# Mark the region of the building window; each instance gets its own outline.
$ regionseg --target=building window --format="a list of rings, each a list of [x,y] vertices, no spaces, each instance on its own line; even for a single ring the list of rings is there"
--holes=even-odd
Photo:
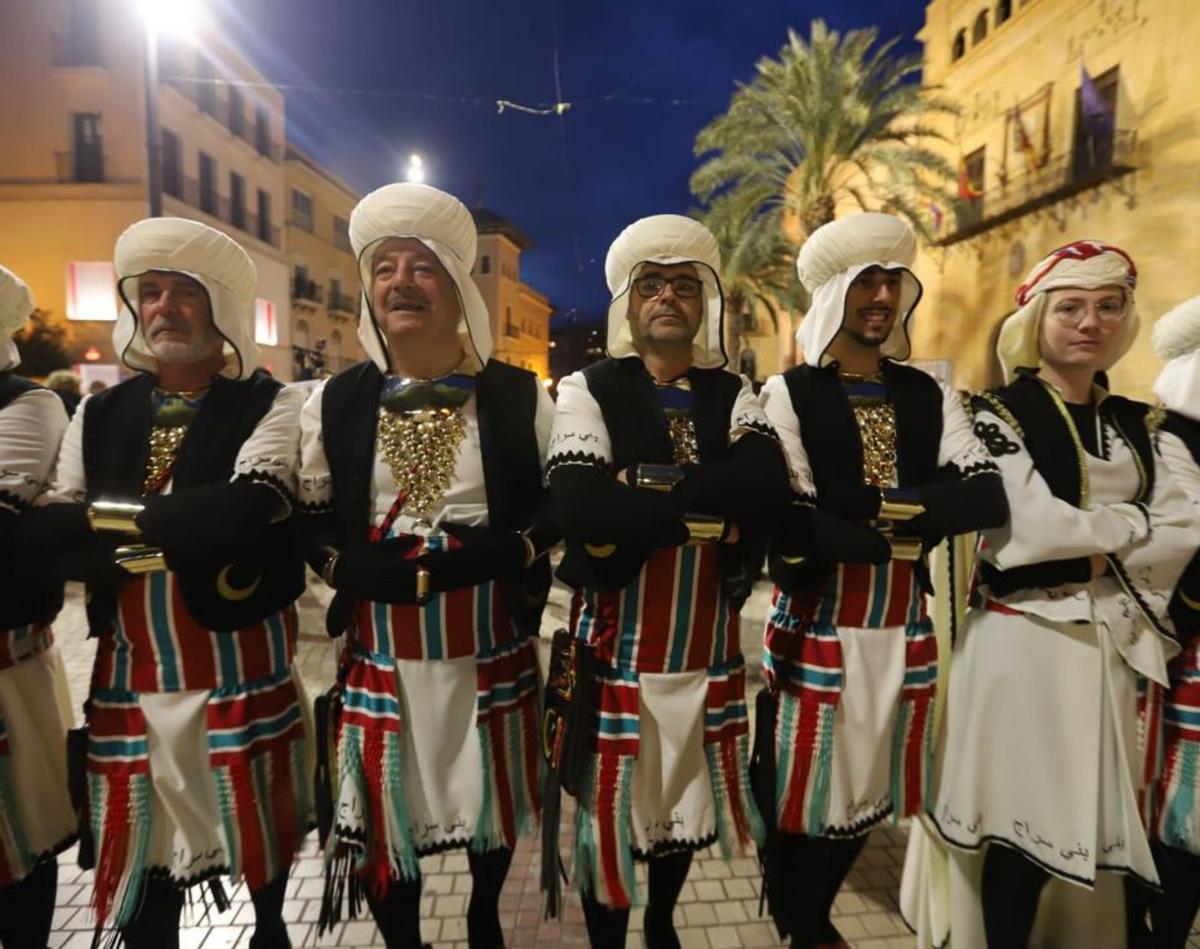
[[[230,224],[244,231],[246,227],[245,214],[245,186],[243,177],[236,173],[230,172]]]
[[[69,262],[67,266],[67,319],[72,320],[113,321],[117,318],[117,304],[114,290],[115,278],[113,264],[109,261],[95,262]]]
[[[292,224],[298,228],[311,233],[313,232],[313,201],[311,196],[304,193],[297,189],[292,189]]]
[[[164,193],[177,198],[183,198],[183,183],[181,145],[179,137],[175,133],[165,128],[161,128],[161,152],[162,186]]]
[[[216,161],[209,155],[201,150],[199,154],[199,206],[202,211],[214,216],[218,216],[218,203],[216,183]]]
[[[228,88],[228,127],[232,134],[243,138],[245,131],[244,101],[241,90],[231,83]]]
[[[338,366],[342,357],[342,349],[343,343],[341,334],[339,330],[335,329],[331,333],[329,338],[328,353],[329,359],[336,369]]]
[[[101,115],[97,113],[73,113],[73,126],[72,180],[79,182],[100,182],[104,180],[103,157],[103,144],[101,132]]]
[[[270,157],[269,119],[264,105],[258,104],[255,111],[255,146],[258,153],[263,156]]]
[[[966,46],[966,39],[965,30],[959,30],[955,35],[954,40],[952,45],[951,62],[955,62],[962,58],[965,54]]]
[[[216,111],[215,69],[211,60],[202,53],[198,53],[196,63],[195,91],[196,103],[199,109],[215,117]]]
[[[986,148],[980,148],[965,157],[960,183],[959,194],[961,205],[959,224],[963,227],[980,222],[983,217]]]
[[[972,31],[972,46],[977,45],[986,38],[988,31],[988,26],[987,11],[985,10],[979,13],[974,23]]]
[[[257,191],[257,226],[256,231],[258,238],[266,243],[274,243],[272,239],[271,210],[271,195],[260,187]]]
[[[63,37],[64,47],[60,52],[59,65],[77,66],[100,65],[99,22],[98,0],[70,0],[68,7],[68,24],[67,35]]]
[[[1075,99],[1075,121],[1072,163],[1073,176],[1077,179],[1086,178],[1111,169],[1114,160],[1115,118],[1119,81],[1119,65],[1094,78],[1090,90],[1077,89]]]
[[[999,0],[996,6],[995,15],[995,25],[998,27],[1009,19],[1012,14],[1012,0]]]
[[[514,323],[512,317],[512,310],[511,305],[506,305],[505,330],[505,335],[509,337],[519,337],[519,332],[518,328]]]
[[[480,275],[486,275],[490,273],[490,258],[488,255],[484,255],[480,258],[479,271]]]
[[[275,306],[272,301],[261,298],[255,298],[255,341],[260,344],[270,346],[278,345],[278,331]]]
[[[334,242],[336,246],[344,250],[352,252],[349,236],[349,223],[347,219],[335,214],[333,217],[333,228]]]

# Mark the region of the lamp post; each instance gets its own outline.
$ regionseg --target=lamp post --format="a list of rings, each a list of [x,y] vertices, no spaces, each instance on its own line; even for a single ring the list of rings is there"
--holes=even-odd
[[[148,204],[150,217],[162,216],[162,190],[161,133],[158,108],[159,72],[158,68],[159,36],[166,33],[176,36],[189,35],[197,12],[195,0],[137,0],[137,7],[144,25],[145,45],[143,70],[148,171]]]

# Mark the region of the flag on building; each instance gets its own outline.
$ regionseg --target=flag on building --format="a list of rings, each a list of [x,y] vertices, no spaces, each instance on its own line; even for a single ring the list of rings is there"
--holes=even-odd
[[[1014,106],[1012,111],[1013,133],[1013,148],[1024,156],[1026,163],[1027,170],[1032,170],[1040,166],[1035,148],[1024,126],[1019,106]]]
[[[929,209],[933,224],[935,233],[940,233],[944,219],[944,213],[940,205],[932,201],[929,204]]]
[[[1088,73],[1085,67],[1081,62],[1080,109],[1084,130],[1089,139],[1093,154],[1098,157],[1103,154],[1109,154],[1115,125],[1115,112]]]
[[[959,162],[958,189],[958,198],[963,201],[970,201],[982,196],[982,182],[974,182],[965,159],[960,153]]]

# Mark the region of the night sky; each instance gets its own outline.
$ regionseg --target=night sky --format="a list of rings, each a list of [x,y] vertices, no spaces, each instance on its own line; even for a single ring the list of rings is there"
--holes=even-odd
[[[549,296],[561,317],[575,308],[582,319],[599,319],[606,300],[602,263],[609,243],[624,226],[645,214],[686,211],[694,205],[686,183],[696,164],[692,149],[695,132],[726,107],[736,82],[751,78],[757,58],[778,53],[790,25],[806,35],[810,18],[821,15],[837,30],[877,25],[884,37],[903,35],[907,52],[920,49],[913,36],[923,21],[924,3],[869,0],[701,0],[667,3],[620,0],[215,0],[219,25],[271,81],[284,85],[289,137],[363,192],[402,178],[409,153],[419,152],[426,162],[429,183],[455,194],[470,206],[481,203],[512,220],[536,245],[522,257],[522,278]],[[496,110],[497,98],[544,109],[556,101],[555,34],[563,100],[573,105],[562,118]]]

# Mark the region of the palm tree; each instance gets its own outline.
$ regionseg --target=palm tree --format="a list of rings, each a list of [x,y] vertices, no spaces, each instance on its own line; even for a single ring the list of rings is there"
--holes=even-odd
[[[929,119],[955,113],[955,106],[928,93],[915,81],[920,69],[920,57],[893,55],[899,37],[879,44],[875,27],[838,34],[818,18],[812,22],[808,43],[791,29],[777,59],[759,60],[753,80],[738,87],[727,110],[698,132],[694,151],[703,161],[690,180],[691,191],[707,207],[720,195],[752,209],[780,209],[785,217],[798,216],[804,237],[834,218],[836,208],[848,199],[863,209],[885,209],[908,219],[923,236],[929,238],[930,202],[952,205],[946,186],[955,179],[955,168],[928,145],[944,138]]]
[[[706,212],[698,215],[716,238],[721,251],[722,269],[720,276],[725,302],[726,347],[732,369],[738,369],[745,336],[751,331],[758,312],[765,312],[777,333],[784,319],[790,328],[792,313],[807,308],[807,297],[797,277],[794,264],[795,251],[783,232],[778,208],[755,209],[731,196],[717,197]]]

